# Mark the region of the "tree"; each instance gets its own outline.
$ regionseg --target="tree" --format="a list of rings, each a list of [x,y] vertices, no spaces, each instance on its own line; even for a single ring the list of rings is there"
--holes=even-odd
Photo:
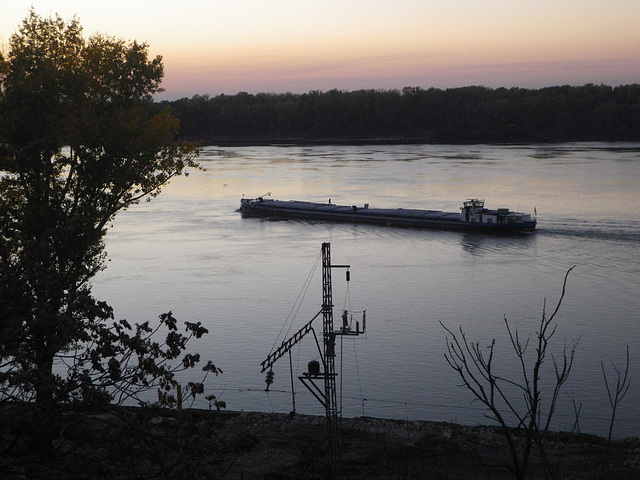
[[[624,371],[614,364],[612,364],[616,380],[615,389],[610,382],[609,375],[605,368],[604,362],[600,362],[604,381],[611,409],[611,413],[604,457],[600,471],[600,478],[605,478],[605,470],[608,464],[612,440],[614,423],[616,419],[616,415],[618,407],[628,392],[630,386],[629,371],[629,364],[630,360],[629,353],[629,348],[627,345],[626,350],[626,358]]]
[[[99,35],[84,39],[78,19],[65,21],[58,16],[43,18],[32,9],[17,32],[10,37],[8,52],[0,60],[0,400],[34,400],[41,411],[50,412],[60,403],[71,402],[93,405],[118,402],[160,385],[162,400],[171,402],[176,370],[194,367],[199,360],[198,354],[184,354],[189,339],[207,333],[201,322],[187,323],[183,334],[171,312],[161,315],[158,327],[146,322],[132,326],[126,320],[116,321],[109,305],[92,297],[90,280],[105,266],[105,235],[116,214],[145,199],[153,199],[170,180],[196,164],[197,146],[174,141],[179,122],[167,111],[150,108],[152,94],[161,91],[160,83],[164,73],[161,57],[149,58],[148,45]],[[190,384],[193,394],[202,392],[202,384]],[[217,368],[209,363],[204,369],[217,374]],[[155,340],[160,332],[167,334],[163,341]]]
[[[459,376],[463,384],[487,410],[486,417],[497,422],[507,443],[511,458],[506,466],[517,480],[525,479],[533,447],[537,448],[545,470],[545,477],[558,478],[558,461],[554,466],[545,449],[545,445],[560,393],[570,374],[575,353],[575,345],[568,353],[566,345],[559,360],[552,355],[553,375],[549,399],[543,395],[542,367],[547,359],[549,344],[557,329],[555,319],[565,295],[567,279],[573,267],[566,272],[560,298],[552,314],[547,316],[545,303],[538,329],[534,338],[532,356],[528,352],[530,345],[529,338],[523,341],[517,330],[513,330],[505,317],[505,324],[521,377],[517,379],[508,378],[499,373],[493,364],[495,340],[485,349],[479,342],[469,342],[461,327],[458,335],[443,325],[450,336],[447,340],[446,361]]]

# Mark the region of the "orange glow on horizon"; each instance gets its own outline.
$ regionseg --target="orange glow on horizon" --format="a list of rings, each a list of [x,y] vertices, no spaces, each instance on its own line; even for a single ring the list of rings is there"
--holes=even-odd
[[[330,0],[321,2],[292,0],[216,2],[192,0],[150,11],[144,4],[113,0],[108,12],[88,2],[74,6],[54,0],[16,0],[5,7],[0,22],[0,42],[6,44],[11,33],[16,31],[31,5],[42,15],[57,13],[68,19],[77,14],[87,35],[98,32],[149,43],[152,55],[163,55],[166,73],[163,98],[208,94],[271,91],[277,92],[340,89],[423,87],[451,87],[469,85],[537,87],[562,84],[606,83],[611,85],[640,82],[640,30],[637,26],[640,10],[637,0],[619,0],[607,3],[597,0],[539,0],[535,2],[514,2],[510,0],[471,1],[415,0],[353,0],[347,3]]]

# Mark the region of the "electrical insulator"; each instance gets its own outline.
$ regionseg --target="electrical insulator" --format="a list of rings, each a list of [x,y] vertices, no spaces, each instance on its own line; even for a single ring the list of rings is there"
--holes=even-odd
[[[270,369],[266,374],[265,382],[267,386],[266,389],[266,391],[268,391],[271,384],[273,384],[274,380],[274,375],[275,375],[272,369]]]
[[[346,281],[349,282],[350,280],[350,271],[348,270],[346,270]]]

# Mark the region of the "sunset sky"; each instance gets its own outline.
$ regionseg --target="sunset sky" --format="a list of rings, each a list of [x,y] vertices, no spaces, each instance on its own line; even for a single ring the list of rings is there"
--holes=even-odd
[[[166,72],[161,99],[173,99],[200,94],[218,95],[245,92],[306,92],[313,90],[399,89],[408,86],[445,88],[472,85],[537,88],[555,85],[582,85],[588,83],[615,85],[640,83],[640,0],[208,0],[156,1],[142,0],[112,0],[108,2],[89,0],[0,0],[0,43],[4,49],[32,5],[40,16],[58,14],[67,20],[77,15],[87,36],[97,32],[150,44],[150,53],[163,55]]]

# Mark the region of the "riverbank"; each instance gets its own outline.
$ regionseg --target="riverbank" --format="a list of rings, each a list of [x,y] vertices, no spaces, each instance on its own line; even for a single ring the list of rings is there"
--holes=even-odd
[[[510,464],[509,451],[497,428],[485,426],[465,426],[448,423],[383,419],[366,417],[341,420],[339,476],[345,479],[365,478],[370,479],[507,479],[513,477],[506,466]],[[245,431],[257,441],[254,448],[240,456],[230,471],[236,472],[229,478],[322,478],[325,448],[325,420],[321,417],[252,413],[228,416],[226,429],[237,431]],[[551,435],[547,444],[547,453],[562,474],[560,478],[589,479],[600,478],[606,443],[605,439],[596,436],[556,433]],[[603,478],[614,479],[634,479],[640,477],[640,439],[628,439],[613,442]],[[547,478],[539,455],[533,454],[527,479]]]
[[[328,463],[325,422],[323,417],[254,412],[227,412],[188,410],[181,416],[174,410],[156,410],[132,408],[92,415],[69,412],[62,419],[51,451],[32,452],[25,438],[14,427],[21,423],[16,416],[8,418],[5,414],[2,429],[2,480],[25,478],[193,479],[223,478],[248,480],[325,478],[330,470]],[[500,479],[513,478],[508,470],[509,452],[497,428],[484,426],[465,426],[448,423],[395,420],[361,417],[341,420],[339,448],[338,476],[343,479]],[[545,450],[564,478],[585,479],[634,479],[640,477],[640,440],[636,438],[612,442],[603,478],[600,474],[605,457],[606,440],[597,436],[556,433],[549,437]],[[528,479],[546,478],[539,454],[531,457]]]

